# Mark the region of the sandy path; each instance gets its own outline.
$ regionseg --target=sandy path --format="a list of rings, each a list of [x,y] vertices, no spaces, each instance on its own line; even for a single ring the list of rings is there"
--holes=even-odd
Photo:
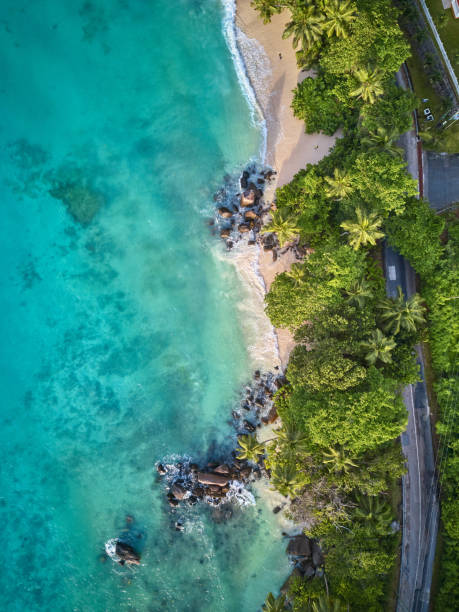
[[[315,163],[327,154],[335,142],[335,138],[320,134],[305,134],[304,123],[293,116],[291,105],[293,95],[292,91],[296,86],[309,73],[299,73],[293,48],[290,39],[282,40],[282,33],[290,15],[287,11],[280,15],[274,15],[270,24],[264,25],[257,12],[250,5],[250,0],[237,0],[237,25],[243,32],[238,38],[238,45],[244,57],[248,75],[267,122],[267,155],[266,162],[277,171],[277,181],[275,187],[279,187],[291,181],[294,175],[309,163]],[[290,250],[273,262],[271,252],[265,252],[261,248],[259,262],[260,270],[268,290],[277,274],[288,269],[296,259]],[[276,329],[282,366],[286,367],[290,352],[294,346],[293,338],[289,331],[284,329]]]

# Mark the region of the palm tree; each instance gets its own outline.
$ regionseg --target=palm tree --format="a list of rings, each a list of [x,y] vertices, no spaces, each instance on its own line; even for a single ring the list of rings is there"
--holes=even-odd
[[[349,194],[353,189],[351,179],[349,175],[337,168],[334,168],[334,177],[325,177],[325,181],[328,183],[329,187],[325,190],[328,197],[338,200],[341,200]]]
[[[278,444],[289,453],[295,453],[295,454],[306,451],[307,447],[307,435],[295,427],[288,423],[283,423],[282,427],[274,432],[276,435]]]
[[[250,461],[256,463],[259,457],[264,454],[264,446],[257,441],[256,435],[243,435],[238,438],[238,444],[240,448],[237,455],[238,459]]]
[[[336,599],[332,600],[326,595],[322,593],[319,598],[313,601],[311,606],[312,612],[340,612],[345,609],[342,606],[342,602]]]
[[[298,287],[304,283],[304,267],[299,264],[293,264],[290,269],[290,270],[285,273],[288,278],[290,278],[293,282],[294,287]]]
[[[305,475],[299,471],[294,463],[290,462],[285,464],[277,464],[273,467],[271,475],[271,480],[273,487],[286,497],[295,498],[300,490],[308,483]]]
[[[273,594],[270,592],[267,597],[264,604],[263,603],[262,609],[266,612],[284,612],[286,609],[286,597],[282,593],[279,597],[275,598]]]
[[[346,292],[348,297],[347,296],[347,301],[352,304],[354,304],[360,308],[364,306],[366,300],[373,298],[373,293],[367,280],[363,277],[359,280],[355,280]]]
[[[339,38],[345,38],[348,34],[347,26],[356,19],[355,6],[350,0],[328,0],[324,7],[326,18],[323,27],[328,36],[330,37],[334,35]]]
[[[382,219],[375,213],[368,214],[359,207],[356,207],[356,221],[344,221],[340,226],[348,232],[349,232],[349,244],[357,251],[361,245],[375,245],[377,240],[385,235],[377,229],[382,225]]]
[[[273,211],[271,222],[262,228],[261,232],[264,233],[276,232],[278,240],[281,247],[298,235],[300,230],[292,218],[284,218],[282,214],[278,211]]]
[[[269,23],[273,14],[277,14],[281,12],[282,8],[279,4],[278,0],[252,0],[251,4],[255,10],[257,10],[262,18],[264,23]]]
[[[360,344],[367,352],[365,359],[371,364],[375,364],[378,359],[382,362],[387,364],[392,361],[391,351],[395,348],[396,344],[393,338],[387,338],[379,329],[375,329],[368,339]]]
[[[295,8],[292,13],[292,20],[288,22],[283,33],[283,40],[293,35],[293,46],[295,50],[300,42],[303,50],[307,50],[322,36],[324,15],[318,11],[315,5],[313,3],[301,8]]]
[[[328,464],[329,471],[340,472],[348,472],[351,467],[358,467],[349,457],[347,457],[343,449],[338,450],[330,447],[328,452],[323,452],[323,456],[327,458],[323,460],[323,463]]]
[[[378,496],[369,496],[358,494],[356,494],[355,498],[358,505],[353,511],[354,518],[360,522],[372,523],[377,527],[379,532],[387,532],[390,524],[393,519],[393,515],[392,510],[389,504]]]
[[[394,335],[399,333],[401,329],[411,332],[415,332],[418,326],[424,324],[425,320],[424,316],[425,308],[422,304],[422,298],[416,293],[405,301],[401,287],[398,285],[398,296],[395,298],[386,298],[380,302],[379,307],[382,312],[381,319],[386,323],[384,328],[386,332],[392,332]]]
[[[379,126],[375,132],[371,132],[366,136],[362,138],[362,144],[366,145],[368,150],[383,151],[394,157],[401,156],[404,150],[394,144],[397,139],[398,135],[395,130],[388,130]]]
[[[355,70],[354,75],[359,83],[357,88],[350,92],[350,95],[360,97],[366,102],[373,104],[378,96],[379,96],[383,93],[382,76],[381,72],[377,69],[370,72],[363,68]]]

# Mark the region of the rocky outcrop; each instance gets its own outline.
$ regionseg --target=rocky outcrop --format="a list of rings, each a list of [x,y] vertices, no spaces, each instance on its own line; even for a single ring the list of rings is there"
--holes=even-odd
[[[311,547],[309,539],[304,535],[299,535],[290,539],[287,547],[286,552],[289,556],[296,557],[311,557]]]
[[[227,476],[224,476],[217,473],[203,472],[197,472],[197,479],[200,484],[222,487],[228,484],[229,480]]]
[[[118,561],[120,565],[128,564],[133,565],[140,565],[140,554],[130,545],[119,540],[116,541],[115,553],[119,557],[119,561]]]

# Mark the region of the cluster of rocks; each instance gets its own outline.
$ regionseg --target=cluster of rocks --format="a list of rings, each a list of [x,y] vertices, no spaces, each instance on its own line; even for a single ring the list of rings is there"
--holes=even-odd
[[[287,547],[286,552],[290,560],[294,567],[292,572],[281,588],[281,593],[288,594],[289,588],[293,578],[298,577],[305,579],[309,579],[315,576],[322,577],[323,573],[324,557],[321,549],[318,543],[314,540],[308,538],[302,534],[290,538]]]
[[[265,468],[263,458],[255,466],[237,458],[237,452],[233,449],[229,461],[209,462],[203,466],[186,459],[171,463],[164,462],[157,465],[157,473],[166,481],[168,488],[167,496],[170,507],[175,508],[182,504],[192,506],[201,501],[215,507],[222,507],[226,504],[237,503],[241,505],[254,504],[253,496],[246,487],[250,482],[270,475]],[[285,377],[279,373],[278,365],[273,372],[262,373],[255,371],[252,385],[247,386],[241,399],[240,408],[232,411],[232,423],[237,435],[251,434],[264,424],[272,423],[277,419],[277,413],[274,404],[273,397],[277,390],[285,384]],[[218,514],[218,518],[231,514],[229,510]],[[183,525],[178,521],[175,528],[182,531]]]
[[[173,509],[182,503],[192,506],[201,500],[214,507],[233,501],[252,502],[252,496],[245,488],[246,483],[262,476],[258,466],[254,467],[234,457],[234,453],[232,460],[226,463],[208,462],[205,466],[200,466],[187,460],[173,464],[157,464],[158,475],[165,478],[168,484],[168,490],[167,497],[170,505]]]
[[[258,168],[254,163],[245,169],[238,181],[239,184],[234,184],[230,177],[225,177],[225,185],[214,195],[214,201],[218,204],[216,221],[212,219],[211,224],[215,224],[221,238],[225,240],[229,249],[244,236],[248,236],[248,245],[256,244],[257,236],[263,224],[263,217],[271,211],[270,207],[265,205],[263,199],[263,191],[266,184],[273,180],[276,172],[269,168]]]
[[[277,411],[274,404],[273,398],[275,393],[284,385],[286,381],[285,377],[278,372],[279,369],[277,365],[274,372],[269,372],[261,374],[260,370],[255,372],[253,382],[251,386],[246,387],[245,394],[241,401],[240,408],[232,411],[233,423],[237,434],[245,434],[254,432],[263,425],[273,423],[277,418]]]

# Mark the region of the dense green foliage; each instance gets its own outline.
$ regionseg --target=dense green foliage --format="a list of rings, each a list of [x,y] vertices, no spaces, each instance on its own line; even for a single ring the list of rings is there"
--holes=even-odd
[[[284,432],[268,445],[266,464],[272,470],[274,486],[294,500],[291,507],[292,518],[308,525],[307,534],[318,538],[326,555],[325,568],[330,596],[356,611],[383,610],[387,577],[394,563],[397,539],[392,530],[393,511],[388,504],[388,493],[404,470],[398,438],[406,425],[407,413],[400,394],[403,385],[416,381],[419,375],[413,351],[427,319],[434,366],[444,395],[452,394],[453,364],[457,364],[459,342],[458,291],[459,231],[450,222],[448,242],[444,244],[444,224],[417,195],[417,184],[408,174],[396,140],[410,127],[415,98],[396,87],[394,75],[408,54],[408,46],[397,24],[397,11],[389,0],[359,0],[338,3],[333,0],[254,0],[265,21],[286,8],[291,17],[284,35],[292,40],[300,67],[314,67],[316,76],[306,78],[296,89],[292,106],[295,114],[306,122],[306,131],[332,134],[341,126],[344,133],[328,156],[298,173],[291,182],[277,191],[277,211],[271,231],[279,220],[288,227],[282,243],[295,239],[306,248],[307,258],[276,278],[266,299],[268,315],[275,326],[290,328],[298,343],[290,358],[287,374],[288,383],[275,397]],[[378,243],[384,236],[408,259],[423,278],[423,293],[406,300],[401,293],[394,299],[386,298]],[[453,498],[459,468],[451,457],[444,473],[446,490],[443,519],[448,536],[444,560],[444,583],[440,600],[446,602],[451,593],[447,586],[456,567],[453,554],[458,548],[457,502]],[[325,589],[322,579],[295,580],[290,590],[294,610],[309,609]],[[458,446],[451,442],[450,453]]]

